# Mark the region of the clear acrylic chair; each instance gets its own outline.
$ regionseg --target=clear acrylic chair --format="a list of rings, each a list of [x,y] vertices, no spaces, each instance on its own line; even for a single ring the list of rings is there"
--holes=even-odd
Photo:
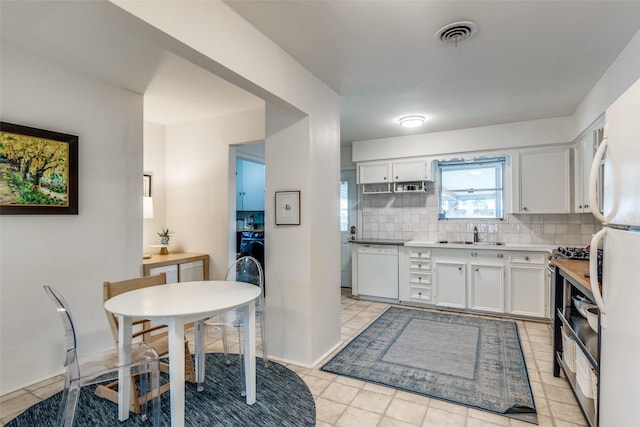
[[[72,427],[80,394],[81,386],[96,384],[117,379],[120,367],[130,369],[131,377],[138,377],[140,381],[139,386],[143,394],[153,397],[139,402],[141,417],[145,422],[148,418],[148,401],[151,400],[152,405],[151,422],[154,427],[160,426],[160,403],[159,382],[160,372],[158,355],[154,348],[144,342],[131,344],[131,364],[119,364],[118,350],[107,352],[79,362],[77,354],[77,343],[74,323],[67,303],[60,293],[52,287],[45,285],[44,288],[54,304],[62,320],[65,331],[65,361],[66,373],[65,384],[57,420],[57,426]],[[117,418],[117,407],[114,407],[114,425],[118,423]]]
[[[206,320],[196,322],[196,332],[199,336],[200,345],[196,352],[196,371],[201,372],[204,365],[204,356],[206,345],[206,327],[218,327],[221,331],[226,364],[230,364],[226,335],[226,326],[235,327],[238,331],[238,338],[242,391],[242,395],[246,394],[244,387],[244,365],[243,360],[244,352],[242,348],[242,331],[244,324],[243,309],[237,309]],[[264,366],[268,366],[268,359],[265,322],[264,279],[263,269],[256,258],[249,256],[244,256],[237,259],[227,270],[225,280],[250,283],[260,287],[261,291],[260,295],[256,302],[256,318],[260,321],[262,353]],[[198,382],[197,390],[201,392],[204,388],[204,382]]]

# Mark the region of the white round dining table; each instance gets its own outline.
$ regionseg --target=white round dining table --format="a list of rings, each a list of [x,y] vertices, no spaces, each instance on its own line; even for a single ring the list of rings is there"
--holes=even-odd
[[[244,343],[245,355],[244,359],[246,403],[252,405],[256,399],[255,356],[255,302],[260,294],[260,288],[250,283],[227,281],[190,281],[149,287],[120,294],[104,302],[104,308],[119,317],[119,355],[121,362],[126,362],[132,355],[125,353],[132,340],[132,318],[142,317],[167,326],[169,339],[171,426],[180,427],[184,425],[185,398],[184,345],[184,325],[235,308],[244,308],[245,323]],[[119,420],[126,420],[129,415],[130,387],[122,387],[119,393]],[[125,367],[119,373],[120,384],[125,384],[129,375]],[[196,373],[199,378],[204,378],[204,370]],[[196,364],[197,369],[203,369],[204,364]],[[201,342],[196,342],[196,347],[206,345]],[[196,353],[205,350],[196,348]]]

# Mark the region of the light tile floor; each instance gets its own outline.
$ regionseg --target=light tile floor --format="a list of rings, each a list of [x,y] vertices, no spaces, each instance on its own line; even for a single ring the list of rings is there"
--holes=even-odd
[[[428,426],[433,427],[529,427],[533,425],[463,406],[329,373],[319,370],[321,363],[316,368],[311,369],[289,364],[287,366],[299,374],[307,384],[316,401],[317,427],[337,426],[374,427]],[[552,373],[552,333],[550,324],[537,322],[516,320],[518,327],[538,414],[540,427],[585,427],[586,423],[565,378],[555,378]],[[349,289],[342,289],[341,338],[345,344],[360,332],[387,308],[390,304],[352,299]],[[61,389],[61,378],[57,377],[0,397],[0,426],[4,425],[27,408]],[[221,351],[221,341],[216,331],[210,331],[208,351]],[[237,335],[231,331],[228,335],[232,351],[237,351]]]

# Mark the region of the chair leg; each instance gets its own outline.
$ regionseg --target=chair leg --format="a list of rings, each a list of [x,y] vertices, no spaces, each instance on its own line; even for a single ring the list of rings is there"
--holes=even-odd
[[[206,324],[202,321],[196,321],[195,342],[195,351],[196,377],[197,391],[199,392],[204,390],[204,371],[205,365],[206,329]]]
[[[161,394],[160,385],[160,367],[159,360],[150,362],[148,366],[148,384],[147,399],[145,399],[145,411],[148,410],[149,395],[152,403],[152,427],[160,427],[161,407],[160,398]]]
[[[61,427],[72,427],[77,407],[81,385],[79,381],[72,381],[64,391],[59,414],[58,425]]]
[[[224,319],[221,318],[221,326],[220,324],[221,332],[221,336],[223,344],[223,350],[225,358],[225,363],[228,367],[231,363],[231,359],[230,361],[229,354],[227,340],[226,331],[226,327],[224,324]]]
[[[244,361],[244,350],[242,346],[242,336],[241,331],[242,327],[237,327],[238,333],[239,358],[240,370],[241,393],[241,396],[246,396],[245,382]]]
[[[263,311],[260,316],[261,328],[261,340],[263,359],[264,366],[267,367],[269,362],[268,357],[267,349],[266,336],[266,331],[265,322],[266,324],[264,313]]]

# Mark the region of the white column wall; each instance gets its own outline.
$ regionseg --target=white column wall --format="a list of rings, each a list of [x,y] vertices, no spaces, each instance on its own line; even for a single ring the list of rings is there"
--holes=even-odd
[[[53,285],[66,297],[78,327],[79,353],[91,353],[114,345],[102,304],[102,285],[104,280],[118,280],[141,275],[142,253],[142,123],[143,97],[50,62],[3,46],[0,52],[0,116],[3,121],[72,134],[79,135],[79,215],[0,215],[0,395],[50,377],[63,370],[63,345],[64,333],[59,317],[42,288],[44,284]]]
[[[267,229],[266,261],[267,265],[267,308],[273,320],[268,320],[270,350],[276,357],[311,365],[339,343],[340,277],[338,212],[339,206],[339,96],[296,62],[286,53],[222,2],[183,1],[179,2],[141,2],[126,0],[111,0],[117,5],[211,59],[215,64],[198,58],[192,51],[183,53],[203,67],[217,73],[238,86],[295,115],[308,115],[308,120],[299,121],[266,138],[266,174],[267,200],[273,197],[276,186],[285,185],[290,189],[298,183],[309,183],[301,188],[309,206],[309,221],[295,231],[282,228]],[[280,248],[309,248],[308,261],[293,267],[299,274],[291,273],[296,280],[275,284],[279,279],[272,275],[291,262]],[[290,320],[286,311],[296,312],[306,310],[303,335],[290,339],[291,335],[285,332]],[[270,286],[281,286],[283,295],[287,293],[287,302],[278,309],[271,309]],[[299,144],[306,145],[307,158],[295,158]],[[277,140],[282,148],[269,148]],[[301,160],[301,167],[290,167]],[[267,223],[271,219],[267,208]],[[167,221],[173,221],[170,213]]]

